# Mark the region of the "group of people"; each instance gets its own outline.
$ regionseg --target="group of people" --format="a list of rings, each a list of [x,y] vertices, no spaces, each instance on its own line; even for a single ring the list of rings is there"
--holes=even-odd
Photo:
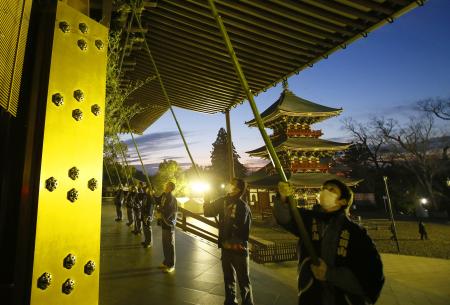
[[[156,196],[150,187],[145,187],[143,183],[129,187],[119,187],[115,195],[115,204],[117,217],[114,221],[121,222],[123,218],[122,207],[125,207],[127,212],[127,226],[132,227],[132,233],[136,235],[144,234],[144,239],[141,244],[145,248],[149,248],[153,246],[153,241],[152,222],[155,217],[158,223],[162,228],[162,240],[164,259],[160,266],[166,274],[175,271],[175,232],[177,209],[177,201],[173,194],[176,185],[172,182],[168,182],[165,187],[164,191],[160,196]]]
[[[352,203],[353,197],[352,191],[340,180],[329,180],[324,183],[319,195],[319,204],[312,210],[306,210],[293,198],[294,190],[288,183],[280,182],[277,196],[274,203],[274,216],[279,225],[299,237],[298,244],[299,255],[298,264],[298,303],[310,305],[374,304],[378,298],[384,283],[383,267],[379,254],[366,231],[348,217],[348,211]],[[249,240],[252,218],[251,210],[244,198],[246,184],[244,180],[236,178],[231,181],[230,192],[225,196],[211,202],[207,197],[204,201],[204,216],[215,217],[219,227],[218,245],[220,249],[225,290],[225,305],[237,305],[236,284],[239,284],[242,305],[254,305],[250,276],[249,253]],[[163,239],[165,258],[164,264],[168,268],[174,268],[175,261],[174,232],[176,217],[176,200],[171,193],[175,185],[168,183],[165,191],[160,197],[156,197],[149,192],[143,192],[147,197],[147,202],[151,198],[151,204],[155,204],[161,213],[161,221]],[[301,217],[308,237],[319,260],[313,262],[300,232],[299,226],[295,220],[297,216]],[[139,218],[133,207],[134,223]],[[140,228],[136,224],[134,232]],[[149,206],[144,202],[141,206]],[[293,199],[295,204],[289,204]],[[140,198],[137,191],[136,198]],[[166,242],[171,240],[173,244]]]

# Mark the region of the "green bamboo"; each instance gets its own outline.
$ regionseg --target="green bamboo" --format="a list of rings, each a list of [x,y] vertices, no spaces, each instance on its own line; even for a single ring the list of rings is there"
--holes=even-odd
[[[122,157],[122,159],[126,166],[125,167],[125,172],[128,184],[131,185],[129,181],[128,176],[129,176],[132,183],[133,184],[134,184],[133,177],[131,169],[128,164],[126,156],[121,144],[120,140],[117,134],[115,134],[115,137],[117,141]],[[128,168],[128,172],[127,170]]]
[[[104,159],[103,161],[104,167],[105,167],[108,178],[111,186],[113,186],[113,184],[111,176],[109,172],[109,170],[105,161]]]
[[[234,165],[234,158],[233,154],[231,130],[230,117],[230,111],[228,108],[225,112],[226,119],[227,137],[227,150],[228,160],[229,174],[229,178],[230,182],[235,176]]]
[[[145,34],[142,30],[143,30],[140,19],[137,15],[136,20],[141,31],[145,46],[148,54],[161,87],[162,92],[166,100],[172,115],[174,119],[185,148],[189,157],[193,167],[198,177],[201,177],[197,167],[196,163],[195,163],[183,133],[172,106],[171,102],[164,85],[160,74],[147,42]]]
[[[283,182],[288,182],[287,178],[277,155],[269,137],[266,132],[260,115],[253,96],[234,50],[223,22],[219,14],[215,5],[214,0],[208,0],[212,13],[216,21],[227,49],[238,78],[245,93],[248,99],[259,130],[265,143],[270,157],[271,157],[273,164],[281,178]],[[302,219],[297,209],[296,201],[291,194],[288,198],[291,211],[294,219],[297,225],[300,236],[312,260],[313,264],[318,265],[319,261],[305,227]]]
[[[112,163],[114,167],[118,180],[120,185],[123,185],[121,180],[119,172],[115,163],[113,159],[112,162]]]
[[[148,172],[147,171],[142,160],[137,144],[135,140],[131,129],[129,123],[127,119],[126,122],[126,123],[133,142],[139,159],[142,167],[142,169],[149,187],[153,189],[153,187],[149,178]]]

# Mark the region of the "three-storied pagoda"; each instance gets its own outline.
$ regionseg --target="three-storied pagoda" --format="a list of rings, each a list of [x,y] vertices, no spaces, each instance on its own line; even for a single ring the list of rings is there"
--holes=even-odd
[[[290,182],[294,186],[297,195],[301,193],[307,204],[316,204],[317,194],[323,182],[330,179],[337,178],[343,180],[347,185],[354,186],[357,182],[330,172],[332,162],[336,154],[347,149],[351,143],[342,143],[321,139],[322,131],[312,129],[311,125],[339,115],[343,109],[333,108],[314,103],[296,96],[284,85],[284,89],[279,99],[261,114],[265,127],[272,129],[273,133],[270,137],[283,167]],[[273,197],[276,193],[277,184],[281,180],[273,167],[270,163],[247,178],[249,201],[255,210],[263,213],[268,212],[273,203]],[[257,149],[247,152],[251,156],[270,159],[265,145]],[[252,120],[245,123],[251,127],[256,126],[256,121]]]

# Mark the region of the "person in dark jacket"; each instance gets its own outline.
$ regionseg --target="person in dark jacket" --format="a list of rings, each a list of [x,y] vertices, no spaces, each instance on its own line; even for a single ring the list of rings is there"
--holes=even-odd
[[[124,202],[125,195],[124,194],[123,187],[124,186],[120,185],[115,194],[114,202],[116,210],[116,217],[115,221],[118,222],[122,221],[122,206]]]
[[[246,189],[246,183],[241,179],[235,178],[231,183],[231,192],[226,196],[212,202],[205,198],[204,209],[204,215],[207,217],[219,217],[219,230],[218,247],[221,248],[222,255],[221,259],[224,278],[225,290],[225,305],[237,304],[236,293],[236,275],[239,285],[243,305],[253,305],[253,298],[252,289],[249,276],[249,257],[248,242],[251,224],[251,212],[247,203],[241,199]]]
[[[133,204],[134,229],[132,232],[136,235],[141,234],[142,232],[142,207],[144,206],[146,198],[144,189],[142,183],[139,187],[135,187],[135,193],[136,191],[135,198]]]
[[[153,239],[152,230],[151,224],[153,220],[154,211],[155,207],[155,202],[152,195],[151,196],[151,191],[149,187],[147,187],[144,194],[146,198],[145,198],[141,213],[142,215],[143,228],[144,236],[144,240],[142,244],[144,248],[148,248],[152,247],[152,243]]]
[[[325,182],[319,195],[319,206],[312,210],[297,208],[300,215],[304,222],[307,233],[311,239],[313,247],[319,257],[319,265],[312,264],[303,242],[299,239],[299,275],[298,279],[299,297],[299,304],[318,305],[337,305],[352,304],[357,305],[374,304],[379,296],[384,282],[382,262],[374,244],[363,228],[349,219],[347,212],[352,202],[352,191],[342,182],[334,179]],[[289,184],[280,181],[279,188],[279,194],[274,203],[274,216],[279,224],[294,235],[299,236],[299,232],[288,203],[288,196],[292,195],[293,191]]]
[[[160,266],[164,272],[169,273],[173,272],[175,269],[175,263],[176,259],[175,250],[175,229],[177,218],[177,201],[172,193],[175,189],[175,184],[172,182],[167,182],[165,186],[165,190],[162,195],[158,197],[154,197],[155,202],[158,206],[158,214],[159,222],[161,226],[162,230],[162,241],[164,257],[164,260]]]
[[[125,202],[127,213],[127,218],[128,222],[125,224],[130,227],[133,225],[134,221],[133,211],[133,207],[135,196],[134,187],[126,187],[125,190],[126,190],[126,194],[124,202]]]
[[[427,232],[424,224],[422,220],[419,220],[418,227],[419,225],[419,233],[421,236],[421,240],[427,240],[428,238]]]

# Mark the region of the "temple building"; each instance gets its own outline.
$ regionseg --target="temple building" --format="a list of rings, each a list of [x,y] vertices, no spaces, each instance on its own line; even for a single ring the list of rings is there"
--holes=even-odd
[[[295,188],[297,197],[302,197],[307,205],[314,205],[317,201],[317,194],[323,182],[330,179],[338,178],[344,181],[347,185],[352,186],[358,182],[347,178],[341,173],[333,171],[333,162],[335,157],[347,149],[351,143],[342,143],[321,139],[322,131],[312,129],[311,125],[339,115],[343,108],[333,108],[314,103],[298,97],[288,89],[284,83],[284,89],[279,99],[261,114],[265,127],[272,129],[273,133],[270,137],[289,181]],[[248,201],[255,212],[264,215],[271,214],[271,208],[276,191],[277,185],[280,179],[271,162],[264,167],[254,173],[247,178],[248,186]],[[265,145],[254,150],[246,152],[251,156],[270,159]],[[251,127],[256,127],[256,121],[252,120],[245,123]]]

